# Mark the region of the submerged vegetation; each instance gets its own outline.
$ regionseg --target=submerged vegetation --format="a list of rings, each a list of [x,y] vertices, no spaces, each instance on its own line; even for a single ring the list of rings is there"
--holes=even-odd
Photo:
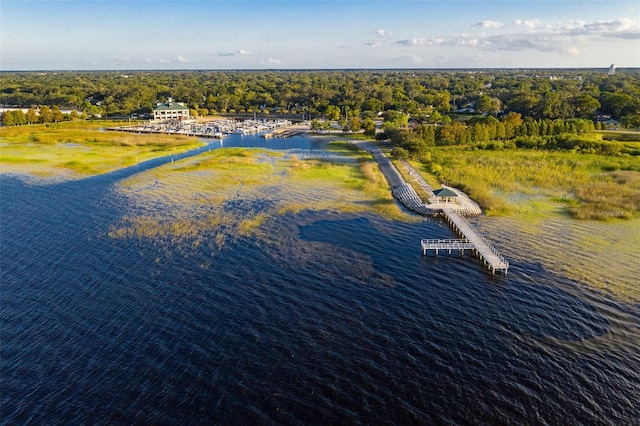
[[[121,183],[118,190],[129,199],[133,212],[112,228],[110,235],[115,238],[152,238],[171,241],[186,241],[195,246],[206,245],[213,255],[229,241],[248,236],[260,237],[274,218],[291,213],[295,214],[302,211],[369,212],[392,219],[411,220],[411,216],[402,213],[392,197],[384,179],[373,160],[363,151],[355,150],[340,141],[327,146],[328,157],[302,158],[261,149],[233,148],[222,148],[136,175]]]
[[[114,124],[109,122],[69,122],[63,123],[0,128],[0,173],[29,174],[40,178],[71,179],[109,172],[144,161],[187,151],[203,144],[196,139],[183,136],[155,135],[142,135],[122,132],[104,131],[104,127]]]

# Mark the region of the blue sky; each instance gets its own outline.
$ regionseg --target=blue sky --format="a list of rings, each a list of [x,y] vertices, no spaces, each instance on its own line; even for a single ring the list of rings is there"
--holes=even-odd
[[[0,70],[252,69],[383,68],[488,68],[607,67],[614,62],[619,67],[640,67],[640,4],[636,1],[595,0],[530,0],[468,1],[448,0],[374,1],[370,0],[188,1],[26,0],[22,1],[2,0],[0,4]]]

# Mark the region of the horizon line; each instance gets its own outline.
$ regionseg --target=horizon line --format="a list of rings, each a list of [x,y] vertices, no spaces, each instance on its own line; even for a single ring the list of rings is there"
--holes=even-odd
[[[513,70],[607,70],[613,65],[618,70],[640,70],[640,67],[627,67],[623,66],[619,67],[612,63],[611,65],[602,67],[458,67],[426,68],[369,68],[365,67],[343,68],[237,68],[232,69],[218,68],[198,68],[188,69],[184,68],[170,69],[139,68],[123,69],[28,69],[0,70],[0,73],[65,72],[114,72],[118,73],[133,72],[291,72],[334,71],[458,71],[481,70],[506,71]]]

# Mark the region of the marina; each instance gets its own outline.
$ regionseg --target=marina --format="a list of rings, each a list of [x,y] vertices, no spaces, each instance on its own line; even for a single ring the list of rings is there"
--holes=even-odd
[[[231,134],[249,135],[263,133],[266,135],[277,130],[288,136],[286,131],[293,123],[289,120],[283,120],[279,119],[275,120],[255,119],[240,120],[232,119],[217,119],[204,122],[198,122],[195,120],[178,120],[152,121],[148,123],[142,124],[108,128],[107,130],[137,133],[150,133],[171,134],[191,136],[206,138],[222,139]]]

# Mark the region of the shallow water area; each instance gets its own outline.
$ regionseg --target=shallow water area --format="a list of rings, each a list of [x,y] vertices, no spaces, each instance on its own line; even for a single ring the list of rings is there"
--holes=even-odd
[[[122,190],[124,183],[164,167],[180,167],[183,160],[166,160],[79,181],[33,186],[11,177],[1,176],[0,312],[2,349],[0,382],[1,423],[96,424],[148,423],[163,424],[513,424],[634,424],[639,416],[635,397],[640,391],[640,305],[617,301],[604,293],[594,292],[533,257],[525,256],[517,238],[491,239],[512,260],[508,276],[491,276],[473,256],[421,256],[419,238],[453,238],[451,230],[439,219],[422,219],[413,222],[391,221],[369,212],[347,213],[325,209],[274,214],[250,234],[237,233],[220,247],[204,232],[198,241],[161,236],[113,237],[114,226],[131,213],[163,211],[173,215],[171,200],[146,198],[136,205]],[[275,181],[268,192],[243,193],[224,212],[238,216],[263,208],[286,191]],[[492,236],[499,235],[500,221],[480,229]],[[156,183],[149,179],[136,188],[150,188]],[[300,153],[316,155],[305,147],[294,147]]]

